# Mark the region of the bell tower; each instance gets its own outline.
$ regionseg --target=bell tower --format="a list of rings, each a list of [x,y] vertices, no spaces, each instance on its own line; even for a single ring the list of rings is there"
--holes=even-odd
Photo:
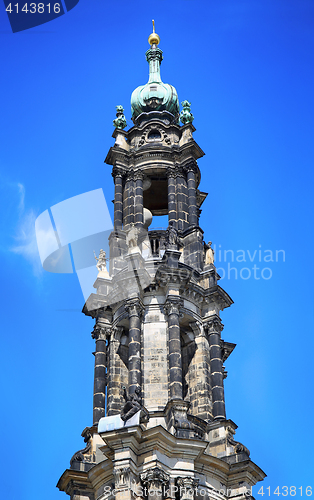
[[[114,229],[109,237],[110,257],[100,254],[97,266],[99,271],[94,292],[84,305],[83,312],[96,320],[92,336],[95,340],[95,365],[93,411],[93,423],[82,432],[87,446],[72,456],[69,468],[61,476],[57,486],[74,500],[150,499],[158,497],[169,500],[204,499],[226,500],[231,497],[238,500],[252,496],[251,487],[266,476],[251,460],[248,449],[234,439],[236,424],[226,417],[224,390],[225,362],[236,345],[223,340],[220,313],[234,302],[220,286],[211,245],[205,243],[199,221],[202,205],[207,195],[199,189],[201,176],[197,161],[205,154],[193,138],[194,126],[189,101],[183,101],[181,114],[176,88],[161,81],[160,67],[164,55],[158,46],[160,39],[154,29],[148,40],[150,47],[146,53],[149,70],[149,81],[132,92],[131,103],[133,125],[127,132],[123,107],[118,105],[113,136],[115,142],[108,152],[105,163],[112,166],[114,185]],[[168,217],[167,227],[149,230],[153,219],[163,215]]]

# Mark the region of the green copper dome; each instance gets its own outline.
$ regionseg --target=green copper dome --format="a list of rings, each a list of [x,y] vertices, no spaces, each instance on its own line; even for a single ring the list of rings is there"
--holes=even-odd
[[[163,58],[162,51],[158,48],[156,43],[152,43],[151,48],[146,53],[146,58],[149,64],[149,79],[147,84],[137,87],[133,92],[131,98],[132,118],[133,122],[142,112],[159,111],[167,111],[174,115],[175,119],[178,120],[179,110],[179,103],[177,93],[175,88],[169,84],[166,84],[161,81],[160,70],[160,64]]]

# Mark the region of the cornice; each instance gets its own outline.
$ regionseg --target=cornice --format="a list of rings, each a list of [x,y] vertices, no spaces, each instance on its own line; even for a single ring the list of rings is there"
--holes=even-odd
[[[181,164],[187,164],[191,161],[194,161],[206,155],[194,140],[181,146],[177,144],[168,145],[162,144],[159,145],[146,143],[136,149],[132,148],[128,151],[117,146],[112,146],[109,150],[107,155],[104,161],[106,164],[113,165],[119,160],[127,167],[132,157],[134,162],[138,162],[140,159],[161,157],[166,160],[167,158],[173,162],[177,161]],[[197,173],[199,174],[199,168]]]
[[[92,490],[92,485],[90,481],[88,476],[88,472],[83,471],[79,471],[71,469],[66,469],[60,478],[57,484],[57,488],[61,491],[65,492],[70,495],[71,489],[76,487],[77,488],[88,489]]]
[[[221,310],[233,304],[233,301],[229,295],[218,285],[215,286],[210,288],[206,290],[204,294],[205,300],[205,302],[209,304],[214,303],[218,304]]]

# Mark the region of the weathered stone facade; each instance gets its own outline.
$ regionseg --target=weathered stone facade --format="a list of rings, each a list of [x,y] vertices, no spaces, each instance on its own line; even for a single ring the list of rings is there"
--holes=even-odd
[[[115,186],[114,211],[114,230],[110,237],[110,255],[109,276],[100,272],[95,283],[96,292],[90,296],[83,309],[84,313],[96,319],[92,335],[96,342],[93,425],[82,432],[88,446],[73,456],[70,467],[59,480],[58,487],[74,500],[89,500],[153,498],[174,499],[240,499],[250,496],[251,487],[266,476],[250,459],[248,449],[234,440],[236,425],[226,418],[224,391],[224,363],[235,346],[220,338],[223,327],[219,313],[233,301],[218,284],[219,278],[213,263],[205,263],[206,246],[199,223],[200,207],[207,194],[199,191],[200,173],[197,161],[204,154],[193,138],[194,127],[190,120],[180,127],[177,117],[165,109],[157,110],[153,97],[151,107],[134,118],[134,125],[128,132],[116,127],[113,135],[115,142],[104,161],[113,167],[112,173]],[[141,401],[137,424],[97,431],[99,422],[104,417],[120,416],[123,407],[132,409],[132,401]],[[169,229],[148,231],[150,215],[168,215]],[[147,57],[151,65],[157,47],[153,44]],[[161,59],[159,48],[155,71]]]

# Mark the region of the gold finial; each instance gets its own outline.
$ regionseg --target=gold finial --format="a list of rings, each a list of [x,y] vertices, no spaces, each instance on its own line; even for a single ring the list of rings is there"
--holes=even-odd
[[[160,41],[160,37],[155,32],[155,24],[154,20],[152,20],[153,28],[153,34],[152,32],[148,38],[148,41],[151,46],[154,45],[152,44],[158,45]]]

